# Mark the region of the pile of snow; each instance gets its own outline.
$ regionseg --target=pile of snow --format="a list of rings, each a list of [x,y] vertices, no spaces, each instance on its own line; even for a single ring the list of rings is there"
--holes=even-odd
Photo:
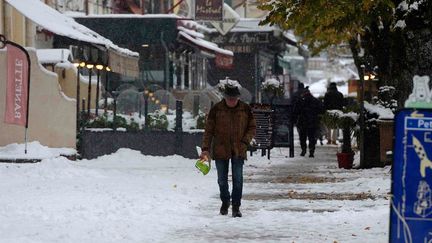
[[[3,159],[9,160],[16,159],[42,159],[53,158],[58,157],[62,155],[66,156],[75,155],[76,153],[76,149],[66,148],[50,148],[46,146],[41,145],[39,141],[35,141],[27,144],[27,155],[25,152],[25,144],[18,144],[16,143],[10,144],[4,147],[0,147],[0,160]]]

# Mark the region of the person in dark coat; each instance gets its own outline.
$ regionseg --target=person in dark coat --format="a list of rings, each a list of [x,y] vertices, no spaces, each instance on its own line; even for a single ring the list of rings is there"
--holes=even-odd
[[[293,110],[293,114],[299,135],[301,148],[301,156],[304,156],[306,154],[307,146],[306,140],[310,141],[309,142],[309,157],[314,157],[315,146],[317,138],[316,137],[317,131],[319,128],[320,120],[320,116],[324,111],[323,105],[321,101],[313,96],[309,90],[307,86],[303,92],[300,98],[295,102]]]
[[[329,86],[327,91],[324,97],[324,107],[326,111],[329,110],[342,110],[344,105],[344,98],[342,93],[337,90],[337,86],[336,83],[332,82]],[[338,129],[333,129],[327,128],[327,136],[328,144],[336,144],[336,142],[338,135]]]
[[[294,105],[297,101],[299,99],[300,99],[305,87],[303,83],[299,82],[298,84],[297,91],[292,94],[291,103],[292,104]]]

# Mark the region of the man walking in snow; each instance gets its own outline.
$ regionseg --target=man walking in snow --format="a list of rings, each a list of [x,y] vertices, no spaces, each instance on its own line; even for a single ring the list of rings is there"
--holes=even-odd
[[[298,130],[301,148],[301,156],[305,156],[307,147],[306,140],[310,141],[309,142],[309,157],[314,157],[315,146],[317,138],[316,137],[316,133],[320,123],[320,116],[324,111],[323,106],[321,101],[313,96],[309,90],[307,86],[301,95],[300,99],[298,99],[294,105],[293,110],[293,116]]]
[[[218,182],[222,204],[220,211],[220,215],[227,215],[231,199],[232,201],[232,217],[241,217],[240,207],[241,203],[243,183],[243,166],[244,162],[247,158],[247,146],[255,135],[256,125],[250,106],[239,99],[240,96],[239,85],[227,83],[224,90],[224,99],[212,107],[207,118],[205,130],[202,143],[202,151],[201,158],[208,158],[211,150],[212,157],[215,161],[218,175]],[[228,180],[229,161],[231,161],[232,176],[233,186],[232,193],[230,196]]]

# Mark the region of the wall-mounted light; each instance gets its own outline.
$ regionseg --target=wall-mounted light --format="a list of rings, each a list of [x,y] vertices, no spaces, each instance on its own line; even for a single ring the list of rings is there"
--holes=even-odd
[[[364,78],[365,81],[371,80],[375,80],[376,76],[374,73],[368,73],[370,74],[365,74],[363,78]]]
[[[88,64],[85,66],[89,69],[91,69],[95,66],[92,64]]]
[[[82,62],[78,65],[81,67],[85,67],[86,65],[86,63],[84,62]]]
[[[162,112],[165,113],[166,113],[168,108],[166,104],[161,104],[161,106],[160,107]]]
[[[142,47],[146,48],[149,47],[149,44],[142,44]]]
[[[107,66],[106,67],[106,71],[110,72],[111,70],[111,68]]]
[[[97,70],[101,70],[105,67],[103,65],[99,64],[97,64],[96,67]]]

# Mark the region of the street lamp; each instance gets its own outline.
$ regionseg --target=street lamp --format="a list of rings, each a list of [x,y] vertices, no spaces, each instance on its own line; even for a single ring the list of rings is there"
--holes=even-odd
[[[113,117],[113,128],[115,132],[117,128],[117,126],[116,122],[117,122],[116,116],[117,112],[117,98],[119,94],[119,91],[114,91],[112,92],[114,100]]]
[[[153,96],[153,93],[151,92],[147,89],[145,89],[144,92],[144,110],[145,124],[145,128],[147,129],[149,124],[148,123],[148,98]]]
[[[96,94],[96,108],[95,113],[96,117],[98,116],[99,100],[99,94],[100,78],[100,71],[105,67],[101,64],[97,64],[96,66],[97,72],[97,84],[96,89],[97,87]]]
[[[108,98],[108,93],[110,88],[109,85],[109,73],[111,70],[107,65],[105,68],[106,72],[105,73],[105,95],[104,108],[104,112],[106,116],[107,114]]]
[[[81,111],[85,111],[85,107],[80,108],[81,97],[80,92],[81,94],[80,89],[81,79],[80,74],[83,68],[85,68],[88,60],[88,53],[86,47],[81,45],[77,45],[79,46],[71,46],[71,50],[73,57],[73,65],[77,68],[76,87],[76,133],[79,134],[80,128],[80,121],[82,117]]]
[[[168,106],[165,104],[161,104],[160,108],[163,113],[166,113],[168,109]]]
[[[80,114],[80,77],[80,69],[81,67],[79,62],[75,62],[74,65],[77,69],[77,73],[76,88],[76,130],[77,134],[79,132]]]
[[[86,66],[89,71],[89,75],[88,90],[88,94],[87,109],[88,117],[90,117],[91,98],[91,84],[92,74],[92,70],[94,66],[94,64],[92,64],[88,63],[87,65],[86,63]]]

